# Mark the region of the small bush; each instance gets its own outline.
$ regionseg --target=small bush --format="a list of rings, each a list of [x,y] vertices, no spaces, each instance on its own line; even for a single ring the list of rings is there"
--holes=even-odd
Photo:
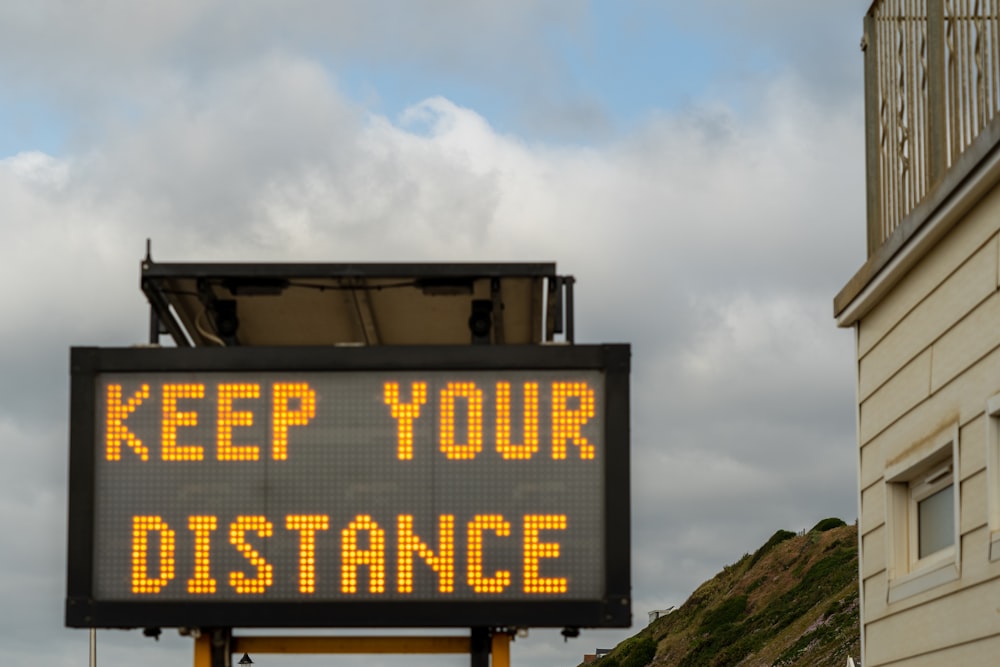
[[[833,529],[845,526],[847,524],[842,520],[836,517],[832,517],[821,520],[813,527],[810,532],[826,532]]]
[[[748,599],[746,595],[740,595],[729,598],[725,600],[715,608],[707,613],[702,621],[700,628],[702,632],[713,632],[717,630],[722,626],[734,623],[743,615],[747,607]]]
[[[646,667],[654,658],[657,646],[656,641],[648,636],[631,638],[618,645],[612,654],[604,657],[597,663],[602,667]]]
[[[636,642],[630,647],[628,652],[623,658],[620,663],[621,667],[646,667],[654,658],[656,651],[656,643],[652,638],[644,637]]]

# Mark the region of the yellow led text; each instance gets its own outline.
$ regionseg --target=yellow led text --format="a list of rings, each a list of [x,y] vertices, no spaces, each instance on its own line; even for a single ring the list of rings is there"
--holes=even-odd
[[[272,455],[274,460],[286,460],[288,456],[288,437],[289,427],[306,425],[316,415],[316,393],[305,383],[278,383],[273,386],[272,417],[273,430],[272,439]],[[300,404],[298,410],[290,409],[291,404],[296,401]]]
[[[254,425],[254,412],[244,409],[236,409],[237,400],[242,408],[262,398],[261,385],[256,383],[221,383],[211,390],[203,383],[167,384],[160,386],[160,410],[157,416],[160,434],[160,459],[166,461],[201,461],[205,459],[205,443],[179,443],[184,436],[182,428],[197,426],[204,413],[204,402],[213,403],[216,419],[215,452],[218,461],[258,461],[261,457],[261,446],[257,444],[237,443],[235,429]],[[271,388],[271,457],[275,460],[287,460],[290,434],[293,428],[307,425],[316,415],[317,394],[307,383],[274,383]],[[123,443],[142,461],[150,461],[150,448],[128,427],[127,420],[153,395],[149,385],[144,384],[123,401],[123,387],[119,384],[108,384],[106,391],[105,460],[118,462],[122,457]]]
[[[190,516],[188,522],[188,527],[194,534],[194,576],[186,582],[188,592],[194,594],[208,594],[215,593],[217,589],[217,581],[211,577],[210,553],[211,533],[216,530],[218,522],[215,516]]]
[[[454,556],[454,515],[441,515],[439,519],[438,540],[438,550],[437,555],[413,533],[413,515],[401,515],[397,518],[398,538],[397,564],[398,580],[398,591],[402,593],[412,593],[414,573],[413,557],[415,553],[429,565],[432,570],[438,574],[438,590],[443,593],[454,592],[454,571],[455,567]]]
[[[427,385],[423,382],[412,383],[410,391],[411,395],[411,403],[400,403],[400,390],[397,382],[387,382],[384,386],[384,402],[389,405],[392,418],[397,420],[397,459],[402,460],[411,460],[413,456],[413,423],[420,415],[420,406],[427,402]]]
[[[438,448],[449,460],[473,460],[484,448],[484,404],[490,397],[495,400],[495,448],[504,460],[530,460],[540,450],[540,385],[535,382],[524,382],[521,388],[521,442],[514,442],[512,434],[513,415],[511,382],[497,382],[492,396],[488,396],[473,382],[449,382],[440,392],[438,399]],[[558,382],[552,382],[549,389],[551,428],[551,458],[557,460],[568,459],[568,445],[574,445],[581,460],[594,460],[596,455],[595,445],[587,439],[583,429],[596,414],[596,392],[585,382]],[[428,402],[426,382],[411,382],[409,403],[402,402],[398,382],[385,382],[383,389],[384,401],[397,425],[397,459],[412,460],[414,456],[414,424],[421,417],[421,407]],[[464,442],[459,442],[459,433],[464,433]]]
[[[495,532],[497,536],[505,537],[510,535],[510,523],[504,520],[503,515],[482,515],[476,516],[468,526],[468,561],[467,578],[468,584],[476,593],[501,593],[511,582],[511,573],[506,570],[496,571],[491,578],[483,575],[484,559],[483,533],[488,530]]]
[[[567,526],[567,517],[563,515],[526,515],[524,519],[524,591],[528,593],[565,593],[567,589],[567,578],[543,578],[539,576],[540,568],[539,560],[543,558],[558,558],[560,554],[560,543],[550,542],[544,543],[539,541],[540,530],[565,530]]]
[[[208,597],[219,592],[212,570],[213,542],[225,541],[248,561],[250,573],[232,570],[224,580],[239,595],[262,595],[274,584],[277,570],[287,571],[286,576],[297,575],[299,594],[314,595],[321,585],[317,573],[324,558],[334,555],[318,548],[319,534],[330,530],[331,522],[329,515],[286,515],[284,525],[289,533],[297,533],[298,561],[269,563],[246,537],[252,533],[262,539],[275,539],[274,524],[264,516],[239,516],[217,540],[218,517],[198,515],[186,518],[191,537],[183,546],[193,550],[193,574],[186,582],[186,593]],[[465,526],[466,550],[464,559],[456,553],[455,516],[446,514],[438,515],[436,552],[414,530],[414,516],[405,514],[396,516],[396,580],[398,593],[413,593],[417,558],[437,576],[437,592],[447,594],[456,592],[456,564],[465,561],[465,584],[476,594],[500,595],[511,586],[514,576],[510,569],[500,569],[487,576],[484,572],[493,541],[511,537],[513,524],[500,514],[475,515]],[[131,592],[137,595],[157,595],[176,578],[178,535],[161,516],[133,516],[131,533]],[[367,593],[385,594],[387,577],[386,532],[370,515],[356,515],[340,532],[340,565],[339,592],[348,595],[359,593],[359,569],[367,569]],[[541,577],[541,560],[560,558],[561,547],[557,541],[542,541],[541,531],[566,531],[568,524],[566,514],[523,515],[520,542],[523,592],[534,594],[565,594],[570,590],[567,577]],[[281,539],[296,539],[285,532]]]
[[[204,448],[197,445],[177,445],[177,429],[181,426],[194,426],[198,424],[198,416],[196,411],[178,411],[178,399],[200,399],[204,397],[205,388],[203,384],[168,384],[163,386],[161,433],[161,455],[163,460],[170,461],[199,461],[204,459]]]
[[[342,531],[341,548],[341,592],[346,593],[357,593],[357,572],[359,564],[369,566],[369,593],[382,593],[385,589],[385,533],[369,515],[359,515]],[[358,547],[358,533],[363,531],[368,534],[369,549],[365,550]]]
[[[106,460],[121,460],[121,445],[123,441],[138,454],[143,461],[149,461],[149,449],[125,426],[125,421],[143,401],[149,398],[150,394],[149,385],[144,384],[123,405],[122,400],[122,385],[110,384],[107,388],[107,397]]]
[[[299,545],[299,592],[304,593],[314,593],[316,589],[316,535],[317,531],[329,529],[329,517],[325,515],[291,515],[286,518],[286,527],[290,530],[296,530],[300,532]]]
[[[253,578],[248,578],[244,572],[231,572],[229,578],[230,585],[239,593],[264,593],[267,587],[273,584],[273,566],[269,563],[245,541],[245,534],[252,531],[257,533],[259,537],[270,537],[273,533],[273,524],[262,516],[243,516],[237,518],[236,522],[231,525],[229,537],[230,543],[236,547],[257,570],[257,576]]]
[[[217,458],[222,461],[256,461],[260,459],[260,448],[256,445],[245,445],[237,446],[233,444],[233,428],[237,426],[253,426],[253,413],[248,411],[233,411],[233,404],[235,399],[256,399],[260,397],[260,385],[251,383],[223,384],[218,386],[217,419]],[[287,450],[287,441],[284,448]]]
[[[498,382],[496,389],[496,448],[504,459],[529,459],[539,450],[539,388],[537,383],[524,382],[523,391],[524,400],[523,421],[523,442],[519,444],[511,443],[511,390],[509,382]]]
[[[160,516],[134,516],[132,532],[132,592],[140,594],[156,594],[175,577],[175,546],[176,534]],[[158,576],[151,577],[149,571],[149,539],[151,533],[157,533],[159,540],[158,560],[159,564]]]
[[[552,459],[565,459],[567,455],[566,443],[570,442],[579,448],[580,459],[593,459],[595,455],[595,448],[581,433],[582,426],[595,416],[595,400],[594,393],[585,382],[554,382],[552,390]],[[571,397],[578,399],[579,405],[575,410],[569,407]]]
[[[473,382],[451,382],[441,391],[439,420],[440,438],[440,448],[448,459],[472,459],[482,450],[483,434],[483,395]],[[458,397],[464,398],[466,403],[466,443],[455,443],[456,413],[455,404]]]

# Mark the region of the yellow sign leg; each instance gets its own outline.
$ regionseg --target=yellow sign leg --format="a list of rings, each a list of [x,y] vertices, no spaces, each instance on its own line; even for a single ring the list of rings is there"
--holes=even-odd
[[[497,633],[492,635],[491,641],[492,667],[510,667],[510,649],[511,635],[504,633]]]
[[[195,638],[194,643],[194,667],[211,667],[212,658],[211,651],[211,635],[208,633],[203,633]]]

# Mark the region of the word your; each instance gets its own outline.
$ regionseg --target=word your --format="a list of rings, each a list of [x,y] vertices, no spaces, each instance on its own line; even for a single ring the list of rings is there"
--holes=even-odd
[[[400,593],[413,593],[414,561],[418,559],[437,575],[437,590],[441,593],[454,593],[456,584],[455,516],[445,514],[438,517],[437,549],[433,550],[413,532],[413,515],[398,515],[396,519],[395,588]],[[176,579],[177,531],[160,516],[139,515],[132,520],[131,593],[155,595]],[[366,568],[369,594],[385,593],[387,575],[386,530],[369,515],[356,515],[340,532],[339,593],[351,595],[359,591],[359,569]],[[566,577],[540,577],[540,560],[560,557],[560,543],[541,541],[541,531],[567,530],[567,517],[563,514],[532,514],[521,517],[520,543],[522,558],[521,580],[524,593],[563,594],[569,590]],[[500,514],[475,515],[464,527],[466,546],[464,562],[464,582],[476,594],[501,594],[513,583],[511,570],[499,570],[487,575],[484,571],[484,534],[490,533],[502,539],[512,535],[512,524]],[[253,571],[250,575],[242,571],[229,571],[226,583],[238,594],[263,594],[274,583],[275,565],[267,561],[247,539],[248,532],[265,539],[275,536],[275,524],[265,516],[240,516],[228,526],[228,541],[246,560]],[[317,562],[324,554],[318,553],[317,535],[331,528],[329,515],[291,515],[284,516],[283,529],[298,534],[298,591],[302,594],[315,594],[318,585]],[[217,516],[188,516],[187,528],[193,535],[194,572],[186,582],[187,594],[208,595],[217,593],[220,584],[212,575],[212,534],[220,527]],[[150,572],[151,537],[157,535],[156,572]],[[359,542],[368,544],[367,548],[359,548]]]
[[[472,382],[450,382],[440,392],[438,405],[439,447],[448,459],[472,459],[483,450],[483,390]],[[581,459],[594,459],[596,449],[581,433],[581,429],[595,414],[595,393],[583,382],[552,382],[551,390],[552,459],[567,459],[567,441],[578,447]],[[496,415],[495,436],[496,449],[504,459],[530,459],[539,449],[539,383],[527,382],[523,384],[523,438],[521,443],[511,443],[511,385],[506,382],[497,382],[495,390]],[[401,402],[399,385],[393,381],[384,384],[384,401],[390,408],[392,418],[397,421],[397,457],[400,461],[413,459],[414,423],[421,415],[421,406],[427,403],[427,385],[423,382],[411,382],[409,402]],[[457,402],[460,398],[465,404],[465,443],[456,442]],[[571,399],[575,399],[576,407],[570,407]]]

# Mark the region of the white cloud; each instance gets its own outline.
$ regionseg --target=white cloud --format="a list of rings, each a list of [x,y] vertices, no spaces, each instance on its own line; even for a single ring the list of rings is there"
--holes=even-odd
[[[326,67],[310,56],[274,48],[247,58],[224,59],[202,74],[158,67],[132,89],[144,91],[95,133],[86,150],[60,158],[31,152],[0,161],[0,278],[7,287],[0,298],[0,439],[9,458],[3,525],[24,538],[0,551],[0,591],[19,590],[37,577],[44,602],[28,618],[49,629],[61,623],[51,596],[61,595],[62,565],[58,558],[37,559],[20,582],[25,554],[52,552],[52,526],[67,504],[59,468],[48,462],[65,460],[66,348],[73,344],[127,344],[145,339],[146,311],[138,287],[138,265],[148,236],[159,261],[553,260],[577,279],[577,330],[581,341],[633,341],[634,617],[644,623],[646,609],[681,602],[703,579],[757,546],[778,528],[804,529],[826,515],[854,512],[853,427],[849,334],[833,328],[829,299],[862,258],[861,121],[856,98],[834,107],[807,101],[809,86],[791,76],[770,83],[747,113],[708,103],[652,117],[620,140],[600,146],[549,146],[498,132],[481,114],[442,97],[429,97],[395,120],[368,111],[347,100]],[[71,36],[60,18],[48,39],[109,40],[107,63],[126,54],[178,48],[177,37],[223,4],[160,9],[162,22],[135,20],[133,35]],[[593,649],[594,638],[623,637],[624,630],[562,646],[531,639],[516,645],[518,664],[551,664]],[[109,634],[110,655],[123,656],[143,641]],[[3,606],[9,634],[24,632],[15,608]],[[79,651],[81,635],[64,632],[52,644]],[[271,12],[256,15],[261,36]],[[38,662],[18,656],[13,667]],[[18,19],[35,25],[45,14]]]

